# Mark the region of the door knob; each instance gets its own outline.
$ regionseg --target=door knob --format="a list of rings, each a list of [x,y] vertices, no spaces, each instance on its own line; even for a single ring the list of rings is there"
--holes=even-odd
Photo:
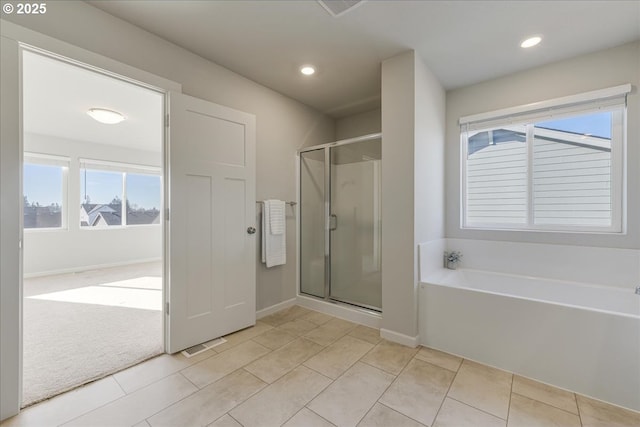
[[[251,226],[247,228],[247,233],[250,234],[255,234],[256,232],[256,228]]]

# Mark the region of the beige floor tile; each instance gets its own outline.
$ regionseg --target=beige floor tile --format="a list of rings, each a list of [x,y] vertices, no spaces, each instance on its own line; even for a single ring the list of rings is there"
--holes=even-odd
[[[307,315],[313,312],[313,310],[297,305],[295,305],[289,309],[289,314],[294,316],[297,318]]]
[[[292,306],[292,307],[282,310],[267,316],[260,319],[260,321],[270,325],[276,327],[311,313],[311,310],[298,306]]]
[[[333,319],[333,317],[324,313],[322,313],[315,311],[311,311],[310,313],[306,314],[300,318],[309,321],[318,325],[322,325],[329,321],[329,320]]]
[[[133,426],[134,427],[150,427],[150,425],[146,422],[148,421],[144,420],[139,423]]]
[[[16,416],[2,422],[2,427],[58,425],[80,416],[126,395],[115,380],[111,376],[106,378],[76,389],[25,409]]]
[[[450,397],[503,419],[507,418],[512,379],[512,374],[467,360],[464,360],[459,370],[448,394]]]
[[[283,346],[296,339],[298,337],[295,335],[290,333],[280,329],[281,328],[273,328],[253,338],[253,342],[254,341],[272,350],[275,350]]]
[[[179,353],[173,355],[165,354],[161,355],[137,365],[115,374],[114,377],[126,393],[130,393],[194,364],[215,355],[215,351],[208,350],[189,358]]]
[[[413,357],[417,353],[418,349],[408,347],[385,340],[383,340],[363,358],[362,361],[380,369],[384,370],[397,376],[401,371]]]
[[[462,362],[462,358],[437,350],[424,347],[421,347],[419,351],[415,357],[419,359],[452,371],[457,372]]]
[[[512,394],[508,420],[508,427],[581,427],[580,418],[576,415],[538,401],[516,394]]]
[[[138,423],[170,405],[184,398],[197,391],[196,387],[180,374],[174,374],[168,377],[116,400],[71,421],[63,426],[73,426],[84,427],[89,426],[96,427],[131,426]]]
[[[334,425],[307,408],[303,408],[283,425],[283,427],[334,427]]]
[[[308,405],[310,409],[337,426],[355,426],[371,408],[393,380],[393,375],[368,365],[358,362],[343,375],[326,389]]]
[[[437,416],[433,427],[506,427],[506,421],[482,411],[447,397],[444,402]]]
[[[373,348],[373,344],[358,339],[347,335],[332,344],[305,362],[304,365],[332,379],[336,379],[370,350]]]
[[[282,324],[278,328],[285,331],[297,336],[301,336],[305,334],[318,327],[318,325],[308,321],[301,319],[295,319],[295,320]]]
[[[578,412],[575,394],[564,390],[516,375],[514,375],[512,392],[556,407],[577,415]]]
[[[226,414],[225,415],[221,417],[213,423],[208,426],[209,427],[242,427],[242,425],[235,420],[230,416],[230,415]]]
[[[414,358],[388,389],[380,399],[381,403],[405,415],[426,425],[432,424],[452,382],[455,374],[448,370]]]
[[[359,325],[348,334],[351,336],[370,343],[374,344],[378,344],[381,340],[380,333],[379,329],[368,327],[363,325]]]
[[[379,403],[377,403],[367,414],[364,418],[358,425],[358,427],[424,427],[424,425],[398,412]]]
[[[244,426],[249,427],[253,426],[257,427],[280,426],[305,406],[313,398],[330,384],[331,380],[303,366],[299,366],[266,388],[231,411],[230,415]]]
[[[302,338],[296,340],[267,355],[246,366],[245,369],[264,381],[268,383],[272,383],[304,362],[308,359],[322,350],[321,346],[313,342]]]
[[[334,342],[343,336],[347,334],[357,326],[357,324],[336,318],[333,318],[321,326],[304,335],[304,337],[313,341],[323,346],[326,346]]]
[[[635,412],[627,410],[592,399],[580,395],[576,395],[581,419],[584,427],[636,427],[640,426],[640,412]]]
[[[284,310],[277,312],[261,318],[260,321],[273,327],[276,327],[295,319],[295,317],[287,314],[287,310]]]
[[[223,338],[227,341],[213,348],[217,353],[221,353],[249,340],[273,328],[272,326],[265,323],[258,321],[256,325],[228,335]]]
[[[161,426],[203,426],[213,422],[230,410],[263,388],[266,384],[244,370],[240,369],[165,409],[147,420],[152,427]]]
[[[191,366],[181,371],[184,376],[200,388],[205,386],[248,364],[270,352],[270,350],[252,341],[247,341],[232,348]]]

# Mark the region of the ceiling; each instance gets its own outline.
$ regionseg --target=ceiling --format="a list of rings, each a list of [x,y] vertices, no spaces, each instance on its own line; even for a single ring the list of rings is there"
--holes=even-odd
[[[368,0],[337,18],[331,15],[315,0],[248,1],[126,1],[87,1],[92,5],[142,28],[246,77],[337,118],[378,107],[380,102],[380,61],[413,48],[447,89],[457,88],[544,64],[640,39],[640,1],[560,1],[432,1]],[[542,34],[543,40],[539,46],[526,50],[519,47],[520,41],[532,34]],[[316,65],[318,72],[310,77],[302,76],[297,70],[305,63]]]
[[[49,135],[71,140],[113,145],[148,151],[160,152],[163,142],[162,129],[164,105],[163,95],[148,89],[39,54],[26,51],[23,57],[23,102],[24,132]],[[99,123],[86,114],[89,109],[98,107],[118,111],[125,116],[126,120],[118,124],[110,125]]]

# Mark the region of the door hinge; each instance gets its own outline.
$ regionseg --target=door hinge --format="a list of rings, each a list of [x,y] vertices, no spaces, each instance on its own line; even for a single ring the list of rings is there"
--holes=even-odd
[[[169,302],[166,302],[165,308],[166,310],[166,315],[169,315],[170,313],[170,306]]]
[[[166,208],[165,211],[165,220],[168,221],[169,221],[170,217],[170,212],[169,208]]]
[[[165,127],[167,127],[168,128],[170,123],[170,119],[169,114],[166,114],[165,119]]]

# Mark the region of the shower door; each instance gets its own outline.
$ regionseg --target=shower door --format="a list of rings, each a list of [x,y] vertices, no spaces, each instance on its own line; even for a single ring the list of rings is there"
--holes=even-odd
[[[381,139],[379,135],[330,145],[302,152],[300,156],[301,201],[300,208],[300,283],[301,293],[381,311],[381,216],[380,193]]]
[[[380,139],[330,147],[331,162],[330,173],[330,290],[329,298],[379,310],[381,306],[381,266],[380,175]]]
[[[325,247],[325,229],[326,217],[325,194],[325,149],[317,149],[300,153],[300,272],[301,292],[318,297],[324,298],[326,293],[326,260],[328,256],[328,251]]]

